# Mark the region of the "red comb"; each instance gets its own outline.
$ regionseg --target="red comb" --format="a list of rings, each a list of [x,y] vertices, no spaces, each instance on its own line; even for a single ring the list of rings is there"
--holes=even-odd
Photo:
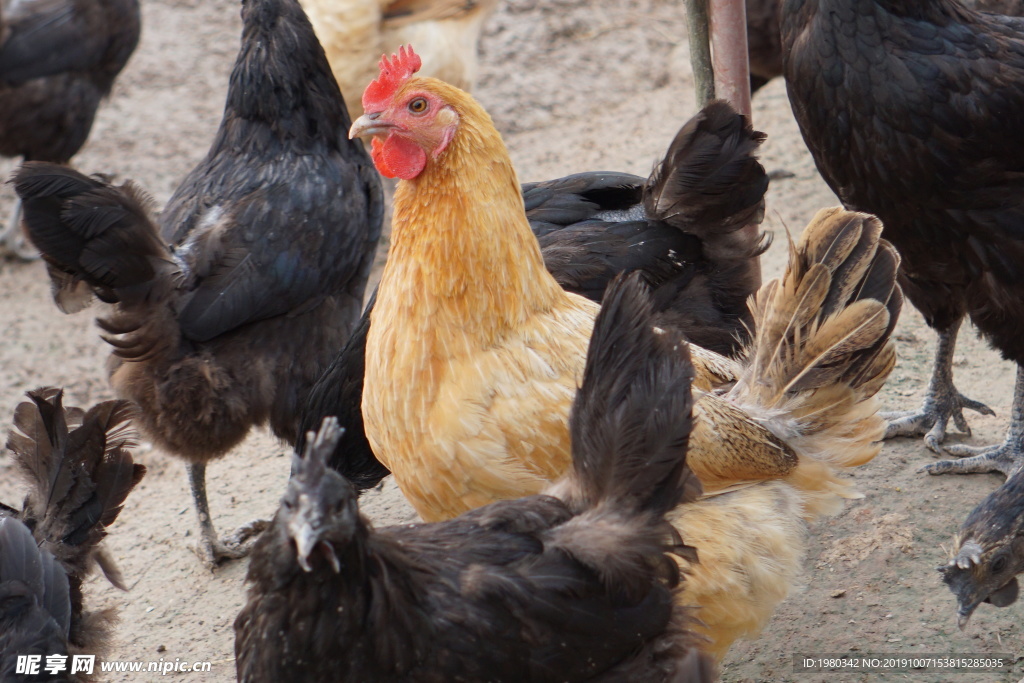
[[[379,65],[380,73],[379,77],[368,85],[362,97],[363,108],[367,111],[383,108],[402,82],[420,69],[422,65],[422,60],[413,50],[411,46],[401,46],[397,54],[392,55],[390,61],[386,54],[382,55]]]

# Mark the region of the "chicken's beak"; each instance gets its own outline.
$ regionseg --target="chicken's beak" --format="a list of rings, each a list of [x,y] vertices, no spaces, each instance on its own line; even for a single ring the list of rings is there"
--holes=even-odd
[[[293,518],[289,524],[289,532],[296,545],[296,559],[304,571],[311,572],[312,568],[309,558],[320,540],[318,532],[311,520],[305,519],[304,515]]]
[[[372,113],[365,113],[354,121],[351,126],[349,132],[349,139],[353,139],[360,136],[375,135],[385,133],[395,127],[392,123],[386,121],[381,118],[383,112],[374,112]]]
[[[309,557],[319,548],[325,558],[336,573],[340,573],[341,569],[340,562],[332,545],[327,541],[321,539],[319,533],[308,525],[298,530],[293,535],[297,550],[297,560],[302,569],[307,573],[312,572],[312,565]]]
[[[312,567],[309,558],[313,548],[316,544],[317,540],[310,535],[299,536],[295,538],[297,546],[297,561],[304,571],[308,573],[312,571]]]
[[[964,630],[968,624],[971,616],[979,603],[976,603],[972,605],[960,605],[958,610],[957,623],[959,630]]]
[[[296,544],[296,559],[301,568],[306,572],[311,572],[313,568],[310,559],[313,554],[318,548],[322,549],[324,555],[336,573],[340,573],[340,563],[332,545],[322,538],[324,520],[309,503],[308,498],[304,494],[299,497],[298,511],[288,520],[288,528],[289,534]]]

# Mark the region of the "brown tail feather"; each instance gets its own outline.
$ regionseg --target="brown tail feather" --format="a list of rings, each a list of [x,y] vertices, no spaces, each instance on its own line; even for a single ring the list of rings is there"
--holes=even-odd
[[[798,245],[791,245],[790,264],[782,278],[765,284],[751,302],[756,332],[748,352],[748,367],[728,396],[791,446],[800,460],[788,479],[807,494],[824,494],[808,504],[811,515],[836,508],[836,496],[853,497],[845,482],[834,475],[831,466],[852,467],[869,461],[878,453],[884,426],[874,398],[895,365],[895,350],[890,338],[903,302],[895,277],[899,255],[881,237],[881,225],[877,218],[836,208],[820,211],[807,227]]]
[[[764,194],[768,186],[768,176],[755,156],[765,136],[753,129],[747,118],[739,114],[725,101],[709,103],[678,132],[663,160],[654,170],[644,187],[643,200],[645,214],[683,232],[699,238],[703,257],[712,266],[704,271],[709,291],[713,293],[714,307],[736,325],[737,341],[731,345],[727,339],[714,342],[738,351],[746,338],[741,333],[750,322],[746,299],[760,286],[759,256],[769,247],[770,237],[756,229],[763,217]],[[712,343],[712,338],[698,336],[693,339],[699,343]],[[668,290],[663,290],[659,296],[668,296]]]

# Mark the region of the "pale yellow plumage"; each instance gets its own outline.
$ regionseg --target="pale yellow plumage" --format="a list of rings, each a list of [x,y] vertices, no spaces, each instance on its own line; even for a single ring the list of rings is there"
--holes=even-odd
[[[300,0],[322,45],[353,120],[363,112],[360,97],[365,87],[377,74],[377,64],[382,54],[395,52],[400,45],[413,44],[424,59],[424,75],[434,76],[463,89],[472,90],[477,76],[477,47],[483,24],[497,6],[497,0]]]

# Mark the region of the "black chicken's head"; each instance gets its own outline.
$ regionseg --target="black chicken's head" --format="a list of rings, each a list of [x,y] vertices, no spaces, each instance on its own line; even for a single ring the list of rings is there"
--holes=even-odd
[[[356,493],[353,486],[339,474],[326,466],[327,458],[337,444],[344,430],[338,426],[337,418],[325,418],[319,432],[308,434],[304,455],[294,457],[292,475],[282,501],[279,521],[284,523],[287,536],[295,543],[297,562],[307,572],[311,572],[318,553],[327,560],[336,573],[342,571],[338,551],[348,544],[358,531],[359,521]]]
[[[1006,607],[1018,599],[1019,589],[1016,576],[1024,570],[1024,473],[1018,472],[980,503],[965,521],[955,541],[955,553],[948,563],[938,568],[945,582],[956,596],[958,603],[958,627],[965,628],[972,614],[981,603],[990,603],[997,607]]]

